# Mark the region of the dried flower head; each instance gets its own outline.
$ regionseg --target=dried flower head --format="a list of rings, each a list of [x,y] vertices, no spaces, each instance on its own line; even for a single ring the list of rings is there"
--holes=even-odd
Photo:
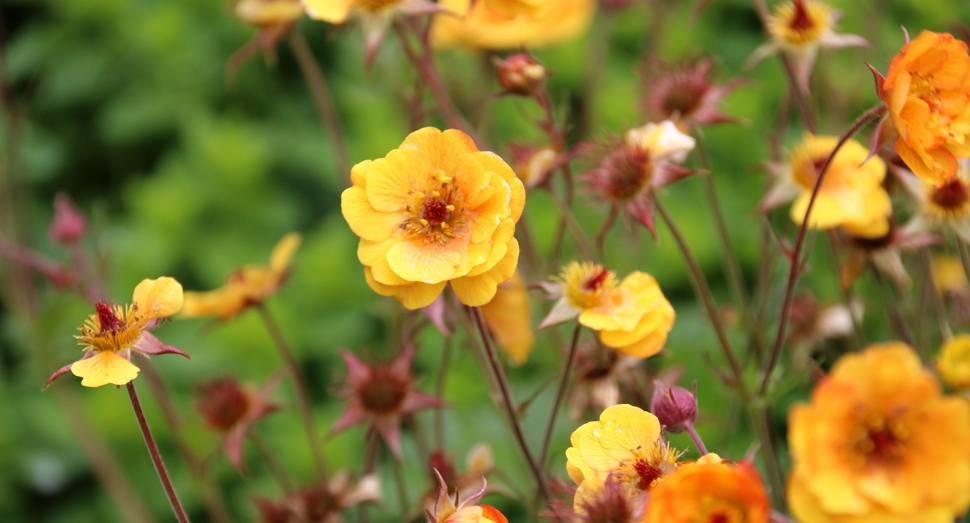
[[[849,235],[850,254],[843,264],[840,277],[843,286],[848,289],[860,275],[871,265],[877,270],[891,279],[901,288],[909,284],[911,280],[902,261],[901,253],[920,250],[940,242],[939,236],[925,231],[925,225],[918,220],[912,220],[903,226],[898,226],[891,220],[889,232],[885,235],[877,238],[857,237]]]
[[[365,503],[379,503],[382,497],[379,478],[374,474],[365,475],[355,482],[347,471],[340,471],[324,483],[288,496],[278,501],[259,499],[254,500],[260,515],[260,523],[342,523],[341,513],[355,506]]]
[[[644,82],[646,93],[643,103],[652,121],[672,120],[681,128],[686,130],[695,125],[710,125],[729,122],[739,122],[738,118],[722,113],[716,105],[736,88],[747,83],[748,79],[736,78],[722,84],[715,84],[709,77],[715,62],[713,58],[705,58],[692,63],[686,62],[675,66],[658,61],[652,61],[646,69]]]
[[[893,171],[919,203],[920,216],[923,220],[917,223],[925,230],[933,230],[941,227],[952,231],[958,238],[970,244],[970,159],[963,159],[958,162],[959,168],[956,174],[938,186],[926,183],[921,180],[911,172],[898,165],[892,165]]]
[[[584,481],[579,485],[574,498],[575,523],[640,523],[643,519],[647,505],[647,494],[638,492],[632,493],[623,487],[623,483],[616,480],[612,475],[602,480],[593,478]]]
[[[571,419],[578,421],[589,408],[599,412],[620,403],[620,384],[624,385],[628,390],[636,388],[637,378],[633,371],[641,364],[641,359],[623,354],[615,350],[605,349],[598,343],[591,343],[580,347],[576,357],[576,368],[574,382],[567,402]]]
[[[527,190],[545,184],[554,170],[569,160],[569,155],[561,153],[551,146],[541,147],[535,146],[510,144],[509,148],[515,172]]]
[[[196,394],[196,407],[202,416],[207,426],[223,435],[222,445],[227,456],[235,468],[242,473],[245,469],[243,450],[244,441],[252,424],[280,408],[279,404],[271,403],[269,399],[280,379],[279,373],[271,376],[260,389],[247,385],[240,385],[235,379],[228,377],[215,380],[199,385]]]

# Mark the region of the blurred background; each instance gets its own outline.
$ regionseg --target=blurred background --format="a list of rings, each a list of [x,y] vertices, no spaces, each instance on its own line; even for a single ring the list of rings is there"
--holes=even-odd
[[[189,290],[218,288],[233,269],[248,263],[267,263],[272,246],[289,230],[304,234],[289,282],[268,304],[290,342],[308,382],[320,433],[325,435],[344,407],[342,348],[374,360],[395,354],[402,309],[393,299],[379,297],[366,286],[353,235],[339,212],[344,180],[292,52],[284,40],[272,62],[257,54],[227,76],[227,60],[256,34],[235,16],[227,0],[1,0],[0,5],[0,145],[3,236],[60,261],[71,257],[47,237],[56,192],[67,192],[91,222],[84,248],[95,253],[111,301],[125,303],[141,279],[173,275]],[[89,303],[0,258],[0,521],[7,523],[167,521],[173,520],[124,393],[111,386],[85,390],[72,375],[40,392],[50,373],[80,356],[73,335],[91,309]],[[642,106],[644,53],[669,61],[715,56],[717,80],[748,76],[755,81],[733,92],[720,107],[745,121],[706,130],[716,180],[749,287],[757,277],[763,219],[754,212],[767,182],[759,164],[772,158],[769,146],[788,83],[777,58],[743,72],[743,61],[766,40],[756,10],[745,0],[713,0],[701,9],[693,1],[651,0],[616,10],[600,9],[588,32],[576,41],[534,53],[552,72],[548,91],[569,122],[571,143],[603,139],[647,122]],[[242,477],[221,454],[218,435],[207,430],[194,406],[198,384],[227,375],[259,385],[282,363],[257,315],[250,311],[226,323],[178,320],[155,333],[193,358],[159,357],[150,363],[171,392],[185,445],[204,459],[234,522],[257,520],[253,498],[277,498],[282,492],[265,465],[248,449],[249,475]],[[684,386],[696,379],[701,411],[697,426],[711,450],[731,459],[743,456],[754,439],[746,417],[713,368],[724,366],[711,329],[691,289],[682,257],[662,225],[657,243],[640,227],[628,232],[620,223],[607,237],[606,262],[622,276],[636,269],[654,274],[678,315],[663,354],[643,363],[651,372],[674,369]],[[339,28],[304,18],[299,25],[330,84],[354,163],[383,156],[413,130],[408,107],[416,77],[395,38],[386,38],[369,73],[364,68],[363,35],[355,24]],[[900,29],[948,31],[967,41],[970,4],[962,0],[832,0],[845,13],[839,31],[864,36],[874,47],[821,52],[813,80],[820,130],[837,136],[857,115],[877,102],[866,61],[883,71],[904,40]],[[532,480],[461,332],[445,386],[447,455],[459,462],[476,443],[490,443],[498,472],[489,480],[528,500]],[[491,97],[499,92],[490,58],[504,53],[448,49],[437,54],[440,71],[459,106],[507,160],[509,142],[543,144],[539,109],[529,99]],[[558,337],[540,333],[529,361],[508,371],[515,396],[523,405],[523,421],[533,448],[539,446],[562,360],[556,340],[569,339],[566,325]],[[678,220],[722,303],[731,302],[700,181],[693,178],[668,188],[661,198]],[[299,485],[309,485],[314,471],[291,389],[285,382],[273,397],[289,407],[259,422],[258,430]],[[201,484],[182,460],[172,431],[143,377],[135,382],[178,492],[195,523],[210,521]],[[364,427],[328,437],[324,449],[332,469],[363,470]],[[836,268],[826,250],[817,248],[807,280],[821,304],[840,301]],[[539,249],[547,253],[560,217],[545,192],[530,193],[528,209]],[[421,390],[432,391],[443,342],[436,330],[423,329],[415,369]],[[406,489],[414,500],[432,486],[410,430],[404,432]],[[808,395],[806,374],[795,374],[774,405],[771,430],[784,441],[787,406]],[[384,503],[368,512],[373,522],[401,520],[388,456],[383,453],[377,466],[385,485]],[[582,422],[561,415],[551,449],[551,469],[564,477],[569,434]],[[580,193],[575,212],[591,237],[606,217],[606,207]],[[885,312],[874,298],[863,321],[873,340],[890,338]],[[112,498],[98,480],[89,456],[113,471],[127,496]],[[486,499],[514,521],[527,514],[519,502],[495,495]],[[768,276],[771,303],[779,303],[785,263]],[[801,139],[802,126],[796,114],[782,142],[789,145]],[[784,210],[771,215],[778,230],[793,233]],[[429,99],[426,125],[444,126]],[[535,323],[549,307],[532,294]],[[564,261],[579,256],[567,237]],[[683,435],[672,438],[678,449],[691,446]],[[415,417],[430,430],[430,411]],[[744,331],[734,327],[731,334],[743,345]]]

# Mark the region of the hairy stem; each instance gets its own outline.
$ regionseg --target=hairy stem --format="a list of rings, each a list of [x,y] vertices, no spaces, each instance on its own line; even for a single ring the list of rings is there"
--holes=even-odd
[[[696,446],[701,456],[708,454],[708,451],[703,441],[699,435],[694,428],[693,423],[688,420],[684,424],[684,428]]]

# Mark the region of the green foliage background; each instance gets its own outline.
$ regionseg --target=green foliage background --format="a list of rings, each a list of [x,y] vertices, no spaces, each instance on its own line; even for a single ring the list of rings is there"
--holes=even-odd
[[[342,410],[340,349],[381,357],[393,354],[401,306],[368,290],[356,254],[356,240],[338,211],[342,183],[325,133],[289,48],[281,44],[275,67],[254,58],[241,67],[235,82],[226,81],[226,60],[255,33],[233,16],[227,0],[2,0],[3,47],[3,189],[19,197],[7,212],[17,225],[2,231],[55,258],[69,258],[46,238],[54,193],[66,190],[92,220],[87,248],[98,248],[111,299],[124,303],[140,279],[170,274],[188,289],[214,289],[237,265],[266,261],[275,242],[291,229],[305,234],[292,279],[268,306],[281,323],[308,377],[319,429],[325,433]],[[572,117],[574,141],[600,138],[646,121],[639,104],[641,52],[650,45],[665,61],[716,55],[721,80],[745,74],[756,81],[731,95],[721,106],[747,123],[710,128],[707,134],[717,182],[749,284],[756,278],[761,228],[755,209],[766,182],[757,165],[769,158],[768,143],[787,84],[781,65],[771,58],[747,73],[740,65],[765,38],[753,7],[744,0],[713,0],[696,20],[690,2],[656,0],[613,13],[600,12],[588,36],[560,47],[535,51],[551,70],[550,93]],[[39,278],[38,322],[32,324],[9,282],[23,275],[1,259],[4,276],[0,306],[0,520],[7,522],[116,522],[124,519],[96,479],[62,410],[65,406],[88,422],[121,461],[124,472],[159,522],[172,519],[123,391],[110,387],[83,389],[72,375],[53,385],[65,392],[39,391],[49,373],[80,355],[72,336],[91,308],[80,298],[58,292]],[[192,361],[166,356],[152,361],[175,396],[189,443],[199,455],[213,455],[212,471],[236,521],[254,521],[253,497],[277,497],[281,491],[250,448],[250,476],[241,478],[219,453],[216,436],[206,431],[193,408],[193,390],[201,381],[227,375],[260,384],[281,362],[256,314],[249,313],[210,330],[202,321],[177,321],[157,332],[162,339],[192,354]],[[641,228],[630,232],[617,225],[608,238],[607,261],[621,276],[634,269],[654,274],[679,314],[664,353],[645,364],[652,369],[682,367],[684,385],[696,379],[702,413],[698,427],[713,452],[739,459],[754,441],[746,415],[711,367],[724,366],[710,328],[692,292],[683,260],[663,226],[656,245]],[[884,72],[902,42],[901,23],[914,35],[924,29],[967,35],[970,5],[961,0],[844,0],[832,2],[846,11],[840,30],[865,36],[874,47],[821,53],[814,81],[821,130],[836,135],[876,99],[865,60]],[[357,26],[338,30],[304,19],[300,24],[331,84],[354,162],[383,156],[412,131],[404,101],[416,78],[393,37],[384,42],[372,71],[363,71],[363,39]],[[477,442],[490,442],[502,473],[493,479],[529,500],[531,479],[462,335],[446,386],[448,454],[459,459]],[[449,50],[439,53],[439,65],[460,106],[479,123],[490,143],[541,142],[536,106],[511,96],[484,103],[498,89],[485,53]],[[698,179],[672,186],[662,197],[683,228],[722,304],[730,300],[721,272],[720,251]],[[292,407],[261,422],[259,428],[288,470],[304,485],[314,472],[298,416]],[[143,379],[136,380],[175,484],[194,521],[207,522],[199,486],[181,462],[163,418]],[[509,371],[517,399],[528,399],[559,371],[561,359],[549,336],[542,335],[528,364]],[[329,438],[324,449],[333,468],[363,469],[363,429],[356,428]],[[821,247],[804,282],[825,302],[840,300],[835,269]],[[530,194],[528,209],[541,248],[548,250],[559,216],[546,194]],[[783,440],[787,406],[808,394],[807,377],[789,374],[773,404],[773,431]],[[430,391],[442,349],[441,336],[427,328],[414,369]],[[404,437],[408,494],[414,497],[431,487],[410,432]],[[545,387],[524,414],[531,445],[538,446],[555,387]],[[374,521],[399,520],[388,456],[381,457],[385,504],[370,514]],[[866,328],[874,341],[890,338],[878,293],[867,292]],[[564,476],[564,450],[577,423],[562,415],[557,428],[551,469]],[[592,235],[606,217],[603,206],[581,195],[575,212]],[[776,265],[768,310],[777,311],[786,264]],[[491,500],[514,521],[526,518],[522,505],[496,497]],[[784,143],[796,142],[802,134],[796,115]],[[293,406],[292,388],[284,382],[275,396]],[[781,210],[772,218],[779,231],[793,232]],[[657,8],[668,13],[658,32],[653,22]],[[733,329],[734,343],[744,347],[743,331]],[[688,439],[674,435],[675,446],[689,447]],[[823,355],[844,349],[834,341]],[[443,126],[432,110],[428,124]],[[430,428],[430,413],[417,418]],[[536,317],[546,307],[535,300]]]

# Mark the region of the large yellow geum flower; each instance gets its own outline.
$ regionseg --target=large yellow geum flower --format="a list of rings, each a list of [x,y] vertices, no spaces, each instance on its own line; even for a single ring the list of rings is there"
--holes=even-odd
[[[288,234],[276,244],[271,255],[269,265],[247,265],[231,273],[223,287],[208,292],[195,292],[189,291],[185,293],[185,302],[179,317],[192,318],[214,316],[221,320],[230,318],[244,311],[247,307],[260,305],[267,299],[278,291],[290,273],[290,262],[301,242],[301,236],[296,232]]]
[[[525,205],[525,189],[510,167],[495,153],[479,151],[470,137],[458,130],[442,131],[429,127],[410,134],[400,146],[381,159],[361,162],[351,170],[352,186],[342,193],[342,212],[353,232],[359,236],[358,258],[365,267],[365,276],[370,287],[379,294],[394,297],[410,310],[430,305],[449,282],[459,301],[470,306],[483,306],[495,296],[497,285],[508,280],[515,272],[520,248],[513,234]]]
[[[83,358],[58,370],[48,380],[44,388],[69,371],[82,379],[81,385],[88,387],[96,387],[108,384],[124,385],[136,378],[140,369],[130,361],[132,351],[145,356],[165,354],[178,354],[188,357],[185,353],[174,347],[164,344],[156,337],[148,332],[158,326],[162,321],[178,312],[183,304],[183,288],[174,278],[161,277],[155,280],[145,279],[134,288],[132,305],[111,305],[102,301],[95,305],[96,314],[89,315],[85,323],[79,327],[80,335],[75,336],[84,350]]]
[[[882,184],[886,174],[886,164],[878,157],[874,157],[865,162],[869,151],[855,140],[849,140],[833,158],[814,204],[809,222],[810,227],[823,230],[841,226],[858,238],[876,238],[884,236],[889,232],[889,217],[891,213],[891,201]],[[766,211],[794,199],[790,212],[791,219],[799,225],[804,221],[811,195],[820,170],[826,159],[834,149],[839,138],[832,136],[816,136],[806,132],[801,143],[792,150],[789,161],[784,164],[769,164],[768,169],[777,179],[761,203],[761,210]]]
[[[436,15],[432,29],[432,43],[438,47],[461,46],[479,49],[511,49],[526,46],[531,48],[555,45],[577,38],[588,29],[596,8],[596,0],[480,0],[470,9],[470,0],[441,0],[438,5],[457,13],[469,13],[463,17],[448,15]]]
[[[903,343],[894,342],[868,347],[860,353],[843,356],[813,390],[810,404],[795,405],[789,413],[789,442],[793,463],[788,482],[787,494],[792,516],[801,523],[950,523],[970,506],[970,408],[965,399],[942,396],[937,380],[923,367],[913,350]]]
[[[623,404],[611,407],[603,411],[598,421],[589,422],[576,429],[571,436],[571,447],[566,450],[567,471],[571,479],[581,488],[585,481],[593,481],[596,486],[610,478],[623,487],[624,491],[632,495],[649,491],[655,483],[674,470],[680,453],[665,443],[661,437],[661,428],[657,417],[634,406]]]

